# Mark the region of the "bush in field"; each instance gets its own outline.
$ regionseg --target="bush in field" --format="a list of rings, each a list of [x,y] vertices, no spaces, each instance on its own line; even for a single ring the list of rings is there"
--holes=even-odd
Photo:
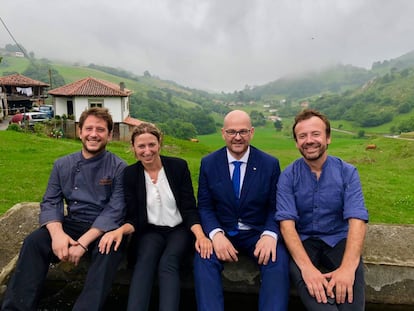
[[[40,123],[35,123],[37,124],[34,124],[33,128],[33,132],[38,135],[43,136],[41,135],[45,135],[46,131],[46,127],[45,125]]]
[[[12,123],[8,126],[7,130],[12,131],[21,132],[23,131],[20,125],[15,123]]]

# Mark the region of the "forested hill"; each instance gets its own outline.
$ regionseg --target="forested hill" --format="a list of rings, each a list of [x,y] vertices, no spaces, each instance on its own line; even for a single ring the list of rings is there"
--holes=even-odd
[[[356,89],[347,91],[341,94],[326,94],[315,98],[311,102],[311,106],[322,111],[327,114],[334,120],[344,120],[351,121],[361,127],[373,127],[392,122],[395,117],[406,115],[405,119],[395,124],[390,128],[390,132],[394,133],[409,132],[414,131],[414,114],[412,113],[414,106],[414,67],[400,70],[394,69],[387,73],[381,76],[377,76]]]
[[[403,70],[409,68],[414,68],[414,51],[411,51],[399,57],[394,59],[374,62],[372,66],[372,71],[379,75],[383,75],[389,72],[399,70]]]
[[[246,94],[255,100],[267,98],[277,95],[281,95],[292,100],[296,100],[327,92],[332,93],[340,93],[344,91],[358,87],[373,78],[376,75],[372,71],[348,65],[338,65],[323,70],[305,73],[301,75],[283,77],[275,81],[269,83],[262,86],[258,86],[246,91]]]
[[[244,90],[245,96],[253,100],[268,99],[277,96],[282,96],[291,100],[298,100],[316,95],[327,93],[341,93],[348,90],[358,88],[375,77],[386,75],[388,73],[414,68],[414,50],[397,58],[389,60],[377,61],[373,63],[370,70],[350,65],[343,65],[339,64],[335,66],[325,68],[318,71],[306,72],[299,75],[287,76],[260,86],[251,87]]]

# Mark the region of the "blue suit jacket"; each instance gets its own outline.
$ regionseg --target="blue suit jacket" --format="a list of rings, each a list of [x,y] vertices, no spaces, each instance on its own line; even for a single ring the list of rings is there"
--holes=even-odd
[[[226,232],[235,230],[239,221],[258,231],[270,230],[280,235],[278,224],[274,220],[276,205],[276,192],[277,184],[280,173],[280,167],[279,162],[276,158],[265,153],[250,145],[250,152],[248,160],[244,179],[240,196],[239,205],[234,194],[228,164],[226,146],[210,154],[202,159],[200,168],[198,192],[198,205],[202,226],[207,235],[214,229],[221,228]]]

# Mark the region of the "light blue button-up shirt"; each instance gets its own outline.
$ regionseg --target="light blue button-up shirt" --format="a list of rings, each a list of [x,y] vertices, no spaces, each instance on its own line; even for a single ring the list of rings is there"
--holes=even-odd
[[[347,237],[348,229],[348,218],[356,218],[368,222],[368,212],[365,205],[359,175],[356,168],[340,159],[329,155],[322,168],[322,172],[318,180],[303,158],[298,159],[286,168],[279,177],[277,195],[277,206],[275,218],[277,221],[292,220],[296,221],[296,228],[302,241],[312,237],[319,238],[329,245],[334,246],[341,240]]]

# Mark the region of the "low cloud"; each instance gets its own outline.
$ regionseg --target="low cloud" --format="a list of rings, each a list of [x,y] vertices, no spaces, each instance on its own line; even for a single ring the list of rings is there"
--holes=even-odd
[[[128,0],[112,1],[107,0],[37,1],[12,0],[2,3],[1,17],[18,42],[38,57],[118,67],[141,75],[145,70],[164,79],[172,80],[185,86],[209,90],[230,92],[242,89],[246,85],[257,85],[275,80],[285,75],[319,68],[338,63],[370,68],[373,62],[395,58],[414,49],[412,41],[414,1],[408,0],[381,1],[373,0],[260,0],[256,1],[236,0],[206,0],[202,1],[186,0],[169,1],[165,0],[137,1]],[[0,31],[0,46],[15,43],[3,27]]]

